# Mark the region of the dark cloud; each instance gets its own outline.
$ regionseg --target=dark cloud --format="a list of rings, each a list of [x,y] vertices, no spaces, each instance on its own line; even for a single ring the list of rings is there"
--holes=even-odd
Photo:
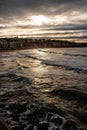
[[[84,34],[84,30],[85,31],[87,32],[87,0],[51,0],[0,0],[0,30],[3,30],[12,28],[24,30],[24,29],[27,30],[37,28],[42,31],[49,31],[51,32],[56,31],[58,35],[59,34],[62,34],[58,31],[65,31],[64,33],[61,33],[65,35],[68,33],[72,35],[72,33],[66,31],[74,31],[74,32],[78,31]],[[27,24],[28,25],[23,24],[23,22],[18,24],[17,21],[20,21],[26,19],[24,20],[31,20],[26,18],[31,16],[34,15],[44,15],[53,19],[55,16],[60,15],[63,17],[65,17],[66,16],[68,20],[66,23],[58,24],[56,22],[56,25],[53,24],[51,25],[48,24],[40,26],[35,26]],[[86,37],[85,35],[81,37],[83,38]],[[78,37],[80,36],[75,36]],[[52,33],[51,34],[52,36]]]
[[[6,29],[6,27],[0,26],[0,31],[2,29]]]
[[[15,28],[26,29],[30,29],[37,28],[43,31],[67,31],[65,30],[71,31],[69,30],[73,31],[77,30],[75,31],[87,31],[87,24],[69,24],[67,25],[59,25],[61,26],[57,25],[50,25],[40,26],[42,27],[38,26],[32,25],[34,26],[28,25],[20,25],[14,26]],[[8,28],[7,26],[6,28]],[[2,28],[3,28],[3,27],[2,26]]]
[[[65,13],[70,12],[74,10],[79,11],[87,11],[87,0],[72,0],[74,1],[66,0],[35,0],[37,1],[33,0],[0,0],[0,15],[1,17],[5,16],[18,15],[22,15],[27,13],[31,14],[34,13],[32,14],[36,13],[34,14],[40,14],[40,13],[52,15],[52,14],[61,13]]]
[[[82,25],[74,24],[67,24],[69,25],[65,25],[59,26],[57,25],[53,27],[48,28],[48,30],[57,30],[55,31],[61,30],[65,30],[63,31],[68,30],[72,30],[70,31],[75,30],[73,31],[77,30],[81,30],[79,31],[86,30],[87,32],[87,24],[80,24]]]

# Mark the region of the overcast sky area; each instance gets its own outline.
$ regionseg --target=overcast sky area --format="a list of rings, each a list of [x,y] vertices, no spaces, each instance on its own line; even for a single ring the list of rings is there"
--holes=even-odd
[[[30,36],[53,37],[77,39],[83,40],[87,39],[87,0],[44,0],[0,0],[0,37],[5,36]]]

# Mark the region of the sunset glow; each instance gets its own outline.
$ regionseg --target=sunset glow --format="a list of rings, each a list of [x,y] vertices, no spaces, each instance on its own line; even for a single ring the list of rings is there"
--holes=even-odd
[[[60,2],[60,0],[56,1],[55,0],[45,1],[37,0],[39,1],[23,0],[19,1],[21,0],[15,1],[17,0],[10,1],[12,0],[9,0],[5,1],[1,1],[0,6],[0,37],[8,36],[9,37],[16,35],[14,36],[23,36],[30,37],[32,34],[32,37],[36,36],[43,37],[59,37],[63,38],[64,37],[72,39],[76,39],[85,40],[87,39],[87,2],[86,0],[78,1],[65,1],[65,0]]]
[[[46,17],[42,15],[38,16],[32,16],[31,18],[31,22],[34,26],[35,25],[39,26],[50,22],[50,21],[51,20]]]

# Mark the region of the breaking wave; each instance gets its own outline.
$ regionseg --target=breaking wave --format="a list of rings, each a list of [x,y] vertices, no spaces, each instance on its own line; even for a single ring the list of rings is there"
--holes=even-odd
[[[75,56],[83,57],[87,57],[87,55],[77,54],[75,54],[65,53],[62,55],[69,56],[74,56],[77,57]]]
[[[77,72],[75,73],[80,73],[87,74],[87,70],[76,67],[73,67],[65,65],[58,64],[52,61],[45,61],[45,60],[40,63],[43,64],[50,66],[58,67],[62,69],[62,68],[67,70]]]
[[[40,52],[49,53],[59,54],[61,54],[53,51],[52,51],[40,50],[39,49]]]
[[[71,100],[75,101],[79,104],[80,102],[80,105],[86,105],[87,103],[87,99],[86,101],[87,98],[87,94],[80,90],[72,89],[67,89],[61,88],[63,89],[55,89],[50,92],[53,96],[58,96],[65,99],[69,101],[73,101]]]

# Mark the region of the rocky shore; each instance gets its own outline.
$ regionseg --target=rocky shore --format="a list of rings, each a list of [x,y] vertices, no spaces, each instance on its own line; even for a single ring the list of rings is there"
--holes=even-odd
[[[12,130],[86,130],[82,128],[79,128],[77,124],[72,120],[64,117],[64,113],[63,111],[59,109],[59,110],[54,106],[51,104],[37,104],[39,105],[34,104],[30,103],[32,104],[21,103],[23,104],[18,103],[20,104],[12,105],[13,104],[6,106],[5,105],[6,109],[2,114],[4,114],[5,121],[10,126]],[[1,128],[0,130],[10,130],[9,126],[8,128],[7,126],[4,122],[4,121],[0,121],[0,128]],[[15,107],[16,109],[13,108]]]

